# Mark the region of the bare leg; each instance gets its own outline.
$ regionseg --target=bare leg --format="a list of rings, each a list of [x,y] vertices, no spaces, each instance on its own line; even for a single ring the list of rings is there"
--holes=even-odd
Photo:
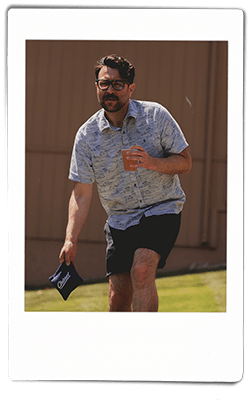
[[[135,251],[133,265],[131,271],[131,277],[133,289],[133,311],[145,311],[143,312],[152,311],[158,311],[158,296],[156,287],[155,282],[155,277],[158,263],[160,259],[160,255],[152,250],[148,249],[142,249],[142,248]]]
[[[119,274],[114,274],[109,277],[109,311],[131,311],[132,299],[133,299],[132,288],[131,278],[129,273],[123,273]]]

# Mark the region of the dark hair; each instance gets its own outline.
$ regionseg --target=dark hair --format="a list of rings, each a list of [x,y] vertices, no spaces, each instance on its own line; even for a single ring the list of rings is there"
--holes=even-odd
[[[129,84],[133,83],[134,78],[135,74],[135,67],[128,60],[121,56],[119,56],[115,54],[111,54],[102,58],[101,60],[97,61],[97,65],[95,67],[95,75],[97,80],[98,78],[99,72],[100,70],[103,66],[107,66],[114,69],[118,69],[120,74],[121,78],[129,82]]]

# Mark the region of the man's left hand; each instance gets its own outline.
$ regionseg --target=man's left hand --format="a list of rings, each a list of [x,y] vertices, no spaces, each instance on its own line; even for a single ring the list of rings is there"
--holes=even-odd
[[[127,152],[127,159],[133,160],[138,162],[138,166],[136,167],[141,167],[147,169],[152,169],[153,163],[153,157],[150,156],[141,146],[137,145],[130,147],[131,152]],[[136,151],[133,150],[138,150]]]

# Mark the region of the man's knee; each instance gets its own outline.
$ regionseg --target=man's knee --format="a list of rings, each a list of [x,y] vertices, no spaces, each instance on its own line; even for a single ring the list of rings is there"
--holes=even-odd
[[[155,282],[155,276],[158,264],[160,257],[161,256],[152,250],[148,249],[138,249],[135,253],[133,265],[131,271],[131,278],[134,289],[142,289]]]
[[[109,311],[115,311],[119,312],[126,311],[131,311],[132,299],[130,300],[129,298],[125,298],[115,293],[109,297]]]
[[[152,277],[150,277],[148,265],[147,264],[139,263],[141,264],[137,264],[132,268],[131,273],[131,277],[134,290],[135,289],[141,289],[149,283],[152,279]]]

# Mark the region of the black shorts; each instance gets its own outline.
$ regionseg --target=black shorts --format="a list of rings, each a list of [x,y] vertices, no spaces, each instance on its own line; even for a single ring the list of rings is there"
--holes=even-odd
[[[107,244],[106,257],[106,263],[107,275],[130,272],[132,265],[135,250],[139,248],[145,248],[153,250],[158,253],[161,257],[157,268],[164,268],[166,260],[172,249],[179,233],[181,218],[181,213],[177,214],[167,214],[147,217],[143,216],[138,225],[132,226],[124,230],[119,230],[111,227],[106,223],[104,231],[106,235]]]

